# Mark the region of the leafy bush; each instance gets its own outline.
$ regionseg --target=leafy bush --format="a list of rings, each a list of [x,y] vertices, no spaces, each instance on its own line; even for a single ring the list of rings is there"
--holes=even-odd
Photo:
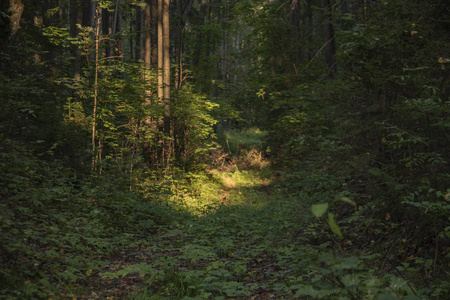
[[[80,280],[84,280],[101,265],[101,258],[117,252],[126,247],[135,247],[140,243],[139,239],[151,236],[159,226],[171,224],[182,216],[166,205],[144,198],[127,188],[128,179],[121,176],[107,177],[79,177],[73,169],[65,167],[56,161],[50,162],[38,159],[21,144],[10,140],[4,140],[1,145],[0,169],[2,173],[0,188],[1,201],[0,206],[2,241],[0,250],[2,254],[0,280],[0,295],[32,298],[33,297],[44,298],[60,289],[60,285],[77,285]]]

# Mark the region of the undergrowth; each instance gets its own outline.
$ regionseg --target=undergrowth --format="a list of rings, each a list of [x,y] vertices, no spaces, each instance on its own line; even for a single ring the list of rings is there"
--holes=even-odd
[[[142,181],[142,189],[130,191],[129,176],[105,176],[114,169],[104,168],[104,177],[83,177],[57,163],[39,160],[30,152],[9,141],[3,144],[0,167],[4,175],[1,184],[1,295],[9,299],[73,298],[146,299],[248,299],[252,298],[307,299],[441,299],[448,293],[446,280],[434,280],[431,288],[419,277],[440,275],[445,267],[424,252],[409,253],[402,224],[377,207],[372,206],[367,194],[360,190],[358,183],[348,172],[340,172],[329,162],[326,168],[318,167],[322,160],[293,160],[288,168],[270,169],[266,156],[256,154],[251,158],[259,162],[259,168],[253,167],[245,153],[238,158],[227,157],[214,168],[156,182],[150,177]],[[374,217],[382,211],[384,219]]]
[[[0,166],[2,176],[0,184],[0,231],[1,235],[0,258],[0,295],[9,299],[20,298],[28,299],[53,297],[58,298],[78,294],[85,281],[107,263],[104,259],[135,248],[144,243],[146,238],[150,237],[162,226],[169,226],[183,216],[165,204],[129,191],[126,178],[121,176],[86,177],[78,176],[73,169],[67,168],[55,161],[50,162],[38,159],[24,147],[8,140],[2,144]]]

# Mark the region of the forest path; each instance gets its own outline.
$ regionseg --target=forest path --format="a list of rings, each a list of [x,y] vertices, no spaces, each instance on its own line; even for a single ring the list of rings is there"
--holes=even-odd
[[[235,171],[234,174],[225,175],[223,188],[220,192],[225,197],[219,197],[203,205],[203,213],[193,216],[171,228],[167,228],[154,236],[147,242],[142,241],[142,246],[129,252],[125,251],[111,259],[112,263],[106,265],[99,274],[99,280],[93,280],[97,286],[89,289],[101,291],[96,295],[100,298],[119,299],[125,298],[136,299],[273,299],[292,298],[286,279],[294,276],[292,262],[299,259],[295,246],[293,234],[298,227],[301,215],[309,215],[309,210],[302,209],[302,204],[289,198],[281,187],[262,178],[254,171]],[[230,185],[230,176],[240,176],[241,180],[233,180]],[[205,212],[205,207],[215,207]]]

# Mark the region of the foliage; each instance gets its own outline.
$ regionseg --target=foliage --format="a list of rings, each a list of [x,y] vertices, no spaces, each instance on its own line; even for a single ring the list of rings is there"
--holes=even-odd
[[[239,130],[238,129],[232,130],[224,130],[219,132],[219,141],[224,149],[225,149],[232,155],[239,156],[243,150],[250,151],[254,147],[260,151],[264,150],[262,141],[267,134],[267,132],[263,131],[258,128],[252,127],[254,128],[250,128]]]
[[[175,143],[178,148],[179,160],[182,165],[184,170],[189,170],[190,166],[200,165],[205,159],[210,150],[216,149],[216,144],[214,140],[215,136],[213,130],[213,126],[217,122],[210,113],[219,106],[218,105],[206,99],[206,97],[195,92],[191,86],[186,85],[175,95],[173,117],[175,121],[174,125],[176,134]]]
[[[0,166],[3,175],[1,183],[2,255],[1,294],[20,297],[44,297],[58,291],[60,285],[67,286],[72,285],[79,286],[78,281],[88,279],[103,263],[101,258],[106,255],[111,255],[126,248],[130,249],[139,245],[139,239],[150,236],[159,226],[171,223],[177,218],[167,206],[140,197],[136,194],[128,191],[127,177],[79,178],[73,170],[55,162],[47,162],[39,160],[19,144],[10,140],[2,142],[2,158]]]
[[[18,32],[11,36],[12,12],[2,3],[0,20],[5,27],[0,37],[0,173],[0,296],[13,299],[74,298],[190,299],[269,298],[362,299],[448,299],[449,225],[449,56],[449,7],[446,0],[336,1],[296,1],[249,1],[171,2],[171,50],[177,70],[171,95],[170,115],[157,95],[157,69],[142,61],[147,32],[154,47],[154,25],[144,22],[147,5],[141,1],[98,1],[79,7],[70,1],[25,2]],[[329,55],[325,50],[331,41],[337,44],[335,73],[330,74],[325,62]],[[333,27],[333,40],[325,41],[326,27]]]
[[[265,78],[259,81],[264,85],[264,96],[271,105],[272,124],[268,142],[274,153],[281,153],[278,167],[284,167],[285,183],[291,194],[306,195],[317,202],[311,205],[316,215],[326,214],[328,207],[324,200],[349,197],[359,205],[355,215],[344,205],[333,206],[327,221],[335,233],[351,239],[352,245],[358,244],[360,249],[375,247],[383,256],[385,268],[398,266],[418,255],[423,268],[429,270],[425,261],[432,259],[434,276],[421,274],[418,268],[404,276],[424,286],[434,282],[436,291],[440,290],[439,276],[447,276],[439,264],[448,262],[448,250],[442,237],[446,236],[448,219],[444,212],[447,208],[448,148],[447,144],[448,92],[448,70],[439,43],[448,45],[448,34],[444,33],[441,21],[449,19],[441,14],[449,9],[441,0],[425,5],[418,1],[383,1],[366,5],[367,14],[355,10],[352,26],[340,24],[341,13],[336,10],[334,26],[344,29],[336,31],[336,41],[340,47],[338,54],[338,76],[334,81],[325,80],[319,68],[299,72],[299,85],[286,80],[282,85],[276,77]],[[328,290],[301,287],[309,296],[332,297]],[[427,21],[420,17],[425,10],[435,17]],[[396,232],[404,241],[398,244],[393,241]],[[386,253],[383,244],[392,246]],[[277,70],[288,77],[289,71]],[[257,71],[267,70],[262,65]]]

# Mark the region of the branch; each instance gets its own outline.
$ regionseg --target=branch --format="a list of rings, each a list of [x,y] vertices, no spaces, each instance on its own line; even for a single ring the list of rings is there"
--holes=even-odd
[[[305,68],[307,68],[316,58],[327,44],[331,42],[334,38],[332,38],[325,43],[323,45],[318,51],[308,64],[307,64]]]

